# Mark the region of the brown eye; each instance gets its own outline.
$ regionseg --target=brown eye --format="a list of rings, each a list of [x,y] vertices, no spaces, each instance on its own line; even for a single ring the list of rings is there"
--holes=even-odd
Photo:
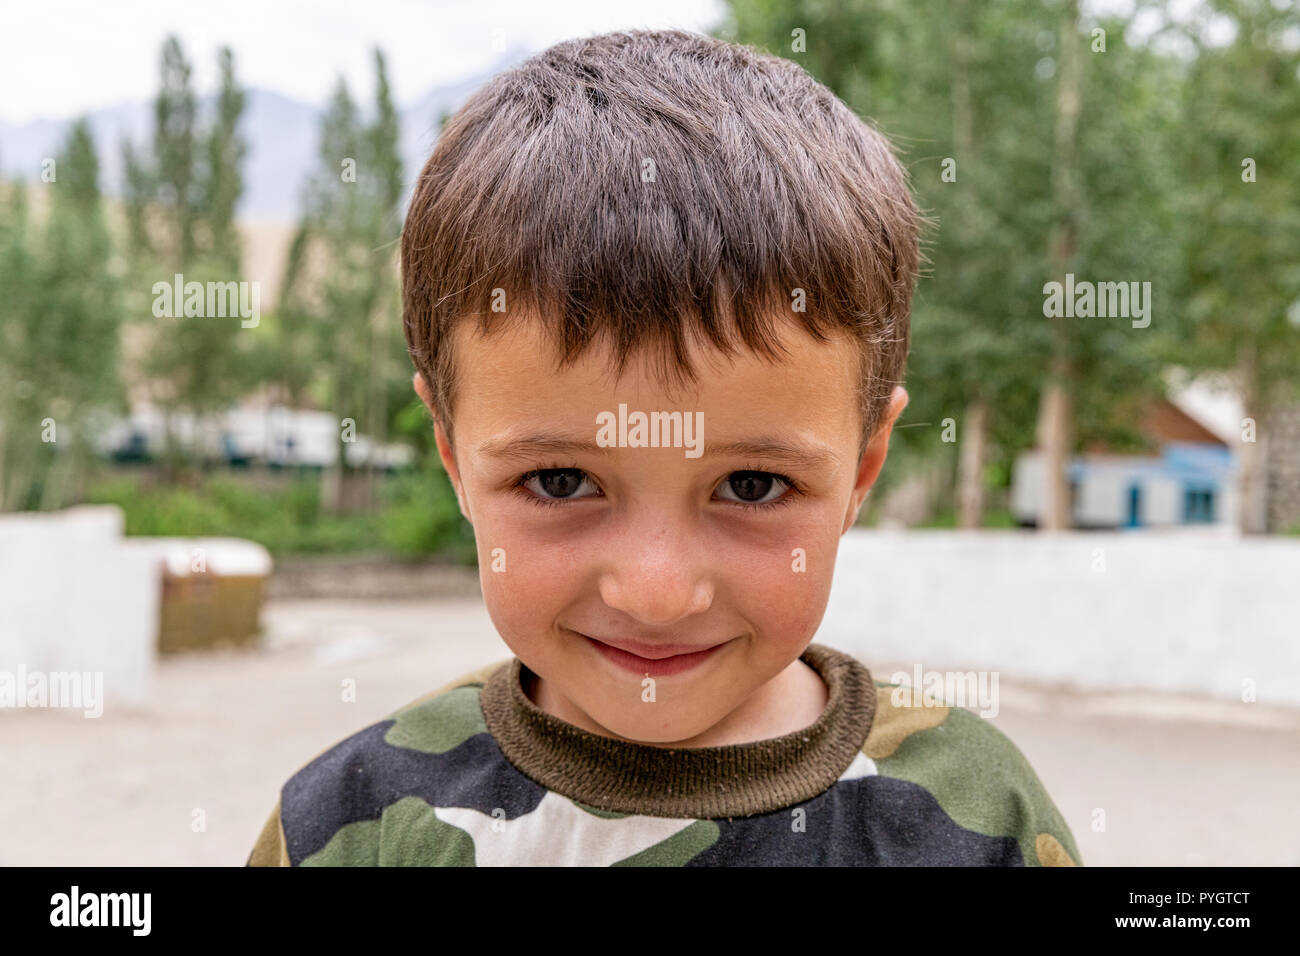
[[[779,476],[771,473],[756,471],[737,471],[728,476],[719,488],[720,492],[730,491],[733,496],[729,498],[723,495],[724,500],[732,500],[747,504],[766,504],[780,497],[789,486],[788,482]]]
[[[586,497],[590,495],[576,495],[584,483],[590,483],[589,477],[581,469],[547,469],[536,471],[525,477],[522,485],[534,494],[544,499],[557,500],[578,497]]]

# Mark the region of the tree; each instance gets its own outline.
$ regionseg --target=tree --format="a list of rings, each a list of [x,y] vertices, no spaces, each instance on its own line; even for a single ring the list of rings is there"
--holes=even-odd
[[[4,357],[0,362],[0,419],[11,426],[0,435],[1,495],[5,509],[38,506],[44,509],[58,508],[68,501],[90,456],[93,415],[120,404],[117,355],[121,318],[120,288],[98,185],[99,163],[87,120],[74,122],[54,163],[54,178],[44,186],[50,193],[49,212],[41,229],[27,221],[25,185],[11,186],[9,227],[0,236],[0,274],[10,302],[3,321]]]
[[[304,190],[302,221],[286,267],[280,340],[283,349],[310,327],[315,337],[314,353],[322,371],[323,401],[340,419],[337,467],[327,472],[326,502],[336,510],[344,505],[348,442],[363,425],[372,442],[382,442],[395,411],[391,386],[403,354],[400,326],[393,317],[401,312],[398,300],[397,245],[401,230],[400,205],[403,189],[398,123],[382,54],[375,50],[376,90],[375,119],[367,125],[341,77],[322,121],[317,167]],[[373,480],[366,494],[373,495]]]
[[[1059,18],[1060,51],[1053,146],[1052,201],[1054,220],[1050,250],[1051,274],[1060,281],[1075,268],[1079,221],[1084,200],[1080,189],[1078,131],[1082,92],[1078,0],[1061,0]],[[1050,531],[1067,529],[1071,524],[1069,491],[1066,470],[1073,439],[1071,428],[1074,369],[1070,359],[1070,331],[1063,311],[1051,318],[1051,349],[1049,369],[1043,389],[1038,431],[1038,444],[1043,451],[1045,484],[1040,526]]]
[[[161,59],[160,88],[155,100],[153,144],[155,193],[153,197],[166,213],[170,233],[163,245],[165,266],[181,271],[195,260],[196,245],[195,227],[202,215],[199,192],[193,188],[197,176],[195,155],[197,104],[191,85],[192,68],[185,56],[177,37],[171,35],[165,41]]]
[[[229,48],[219,50],[220,89],[217,99],[215,119],[206,137],[207,162],[204,170],[202,212],[208,231],[207,257],[233,274],[239,272],[241,260],[241,240],[235,222],[236,205],[243,191],[241,166],[247,152],[246,144],[238,132],[238,125],[245,106],[245,94],[235,81],[233,55]]]
[[[38,284],[34,276],[35,264],[29,237],[29,204],[26,184],[17,180],[7,183],[0,181],[0,202],[4,205],[0,219],[0,287],[6,290],[0,305],[0,376],[0,511],[25,507],[32,478],[33,435],[40,419],[34,419],[30,400],[36,389],[31,368],[33,354],[28,338],[37,312],[35,299]]]
[[[1191,42],[1195,55],[1183,90],[1179,177],[1195,187],[1184,191],[1181,213],[1197,226],[1182,232],[1181,288],[1185,306],[1181,329],[1183,363],[1192,370],[1217,369],[1233,372],[1246,418],[1258,428],[1243,427],[1240,455],[1237,525],[1243,533],[1265,532],[1262,441],[1272,411],[1298,396],[1300,359],[1300,269],[1296,268],[1300,239],[1300,183],[1296,176],[1300,144],[1300,54],[1291,40],[1300,29],[1300,7],[1265,0],[1213,0],[1170,29]],[[1220,39],[1225,28],[1231,38]]]
[[[803,64],[861,116],[873,119],[901,150],[918,202],[933,221],[923,243],[928,262],[914,298],[906,419],[895,431],[898,445],[957,470],[959,523],[979,526],[990,470],[1009,477],[1015,456],[1035,442],[1035,421],[1042,416],[1057,478],[1056,523],[1069,520],[1063,468],[1075,446],[1094,439],[1133,441],[1124,412],[1141,397],[1157,390],[1155,355],[1163,330],[1129,330],[1121,319],[1049,321],[1044,312],[1044,284],[1072,270],[1104,280],[1142,278],[1163,289],[1172,259],[1170,197],[1177,186],[1161,150],[1170,149],[1171,121],[1166,104],[1176,89],[1177,71],[1147,47],[1128,45],[1120,22],[1108,22],[1112,43],[1106,55],[1094,55],[1074,4],[1019,0],[990,4],[959,0],[887,0],[826,5],[809,0],[776,6],[761,0],[733,0],[727,37],[758,45]],[[957,457],[939,440],[953,431],[942,424],[956,425]]]
[[[1035,357],[1043,353],[1040,256],[1029,252],[1045,229],[1046,160],[1022,144],[1039,136],[1048,102],[1041,84],[1034,82],[1036,21],[1043,20],[1037,0],[991,5],[924,0],[833,5],[805,2],[774,6],[754,0],[735,0],[727,37],[762,46],[802,64],[860,115],[875,121],[899,149],[918,202],[932,220],[922,239],[927,265],[914,297],[906,421],[895,432],[897,444],[920,457],[958,467],[962,525],[980,524],[985,480],[994,435],[1013,450],[1027,443],[1026,393],[1036,389]],[[955,425],[960,456],[952,460],[948,424]]]
[[[242,257],[234,214],[243,188],[240,167],[247,151],[238,129],[246,98],[235,79],[232,51],[223,47],[218,56],[220,86],[211,123],[205,128],[199,124],[197,100],[190,83],[192,70],[177,37],[166,39],[161,59],[160,88],[155,101],[152,157],[145,157],[129,146],[124,146],[127,218],[133,256],[134,285],[151,289],[157,281],[173,285],[175,275],[182,275],[184,283],[238,283]],[[184,316],[179,303],[173,303],[173,314],[160,317],[138,309],[151,325],[151,346],[141,368],[155,402],[164,409],[167,471],[174,474],[182,458],[173,423],[178,412],[189,412],[196,422],[207,422],[234,402],[249,383],[248,341],[238,314]]]

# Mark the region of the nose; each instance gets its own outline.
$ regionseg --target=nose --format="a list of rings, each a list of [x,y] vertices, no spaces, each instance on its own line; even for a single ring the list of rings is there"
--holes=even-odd
[[[630,521],[622,525],[608,551],[608,561],[600,576],[599,590],[604,603],[647,627],[670,627],[691,616],[705,611],[711,606],[714,588],[709,571],[707,549],[689,528],[666,521],[660,513],[658,518]]]

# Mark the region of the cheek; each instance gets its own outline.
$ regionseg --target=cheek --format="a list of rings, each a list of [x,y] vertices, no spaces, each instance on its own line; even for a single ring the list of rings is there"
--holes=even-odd
[[[553,541],[540,540],[523,525],[504,516],[502,521],[480,520],[475,527],[479,558],[480,582],[485,602],[504,637],[549,628],[571,589],[576,567],[573,555]]]
[[[799,654],[816,633],[827,604],[839,539],[837,525],[828,525],[823,515],[809,513],[805,519],[790,522],[769,533],[761,548],[743,547],[729,555],[719,554],[719,567],[730,569],[725,572],[728,592],[756,628],[762,640],[763,651],[774,658],[788,658]]]

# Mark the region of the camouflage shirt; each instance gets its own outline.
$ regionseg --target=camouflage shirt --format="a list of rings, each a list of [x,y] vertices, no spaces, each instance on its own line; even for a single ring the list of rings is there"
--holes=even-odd
[[[972,712],[895,694],[852,656],[812,643],[802,657],[828,684],[828,704],[816,723],[791,735],[743,744],[678,750],[635,744],[587,732],[542,711],[523,692],[526,669],[518,659],[493,664],[417,700],[323,752],[291,777],[247,860],[248,865],[643,865],[676,866],[781,865],[1075,865],[1082,863],[1071,833],[1024,756],[1006,736]]]

